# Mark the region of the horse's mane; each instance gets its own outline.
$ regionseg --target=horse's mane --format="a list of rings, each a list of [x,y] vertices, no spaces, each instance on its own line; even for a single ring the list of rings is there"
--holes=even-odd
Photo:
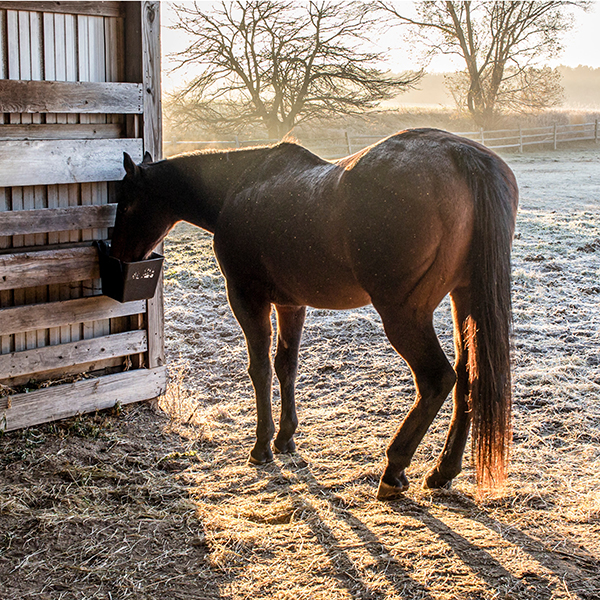
[[[297,153],[304,158],[313,157],[319,161],[325,161],[303,146],[295,139],[286,136],[282,141],[266,145],[258,145],[239,148],[222,149],[212,148],[187,152],[175,155],[166,159],[168,161],[177,161],[211,156],[217,158],[230,156],[234,158],[241,155],[266,159],[269,154],[274,155]]]

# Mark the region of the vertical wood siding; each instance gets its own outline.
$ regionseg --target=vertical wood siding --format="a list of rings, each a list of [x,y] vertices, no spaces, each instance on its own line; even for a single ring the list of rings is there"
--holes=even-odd
[[[150,6],[156,12],[159,3],[144,2],[118,3],[104,3],[112,7],[103,14],[93,14],[94,3],[67,3],[70,10],[85,9],[89,14],[59,13],[55,7],[44,10],[44,3],[24,3],[25,10],[19,10],[17,3],[0,4],[0,87],[3,80],[75,82],[122,82],[126,80],[127,58],[125,52],[126,18],[141,17],[142,6]],[[126,316],[98,318],[98,313],[86,313],[87,318],[93,315],[94,320],[48,323],[46,328],[14,332],[0,331],[0,355],[7,355],[98,338],[108,339],[112,336],[147,327],[148,304],[153,327],[161,330],[150,332],[151,360],[146,353],[95,361],[93,369],[131,365],[135,367],[160,366],[164,362],[162,346],[162,297],[160,293],[154,300],[137,305],[137,313],[126,312]],[[82,126],[111,125],[114,137],[149,137],[154,157],[160,158],[159,132],[148,128],[159,128],[160,98],[157,104],[144,120],[145,132],[139,125],[139,118],[121,114],[33,113],[0,113],[0,126],[35,126],[38,138],[51,140],[58,136],[56,126],[78,125]],[[0,187],[0,212],[105,205],[114,200],[115,187],[109,181],[9,187]],[[35,287],[0,290],[0,311],[4,308],[52,303],[67,307],[73,302],[92,300],[101,294],[99,278],[67,283],[52,283]],[[104,226],[84,229],[71,229],[0,236],[0,259],[6,252],[71,246],[109,237],[109,229]],[[159,66],[158,31],[151,33],[153,48],[149,55]],[[150,71],[156,82],[155,95],[160,95],[159,78],[160,72],[155,65]],[[0,383],[14,385],[27,381],[26,377],[3,379]],[[141,73],[138,78],[128,80],[143,82],[144,78]],[[40,10],[30,10],[38,5]]]
[[[0,10],[1,78],[19,80],[74,81],[98,82],[117,81],[123,76],[119,71],[119,63],[123,59],[116,54],[124,46],[117,38],[123,31],[122,18],[14,10]],[[31,186],[3,189],[0,193],[0,210],[25,210],[96,204],[105,204],[109,201],[108,182],[45,186]],[[103,320],[92,323],[75,324],[57,329],[16,334],[11,341],[8,336],[2,336],[0,347],[2,353],[102,336],[110,333],[110,320]],[[97,295],[101,292],[99,279],[58,286],[54,285],[15,291],[0,298],[1,306],[20,305]],[[16,248],[61,243],[86,241],[108,237],[108,229],[91,229],[59,233],[13,236],[11,240],[0,240],[0,248]],[[56,123],[85,124],[114,122],[123,117],[108,115],[48,114],[25,114],[13,113],[7,116],[9,124]]]

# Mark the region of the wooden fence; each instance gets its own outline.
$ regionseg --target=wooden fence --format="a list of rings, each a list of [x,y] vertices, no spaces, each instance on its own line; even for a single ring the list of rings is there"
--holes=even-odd
[[[493,150],[510,150],[522,152],[528,147],[544,147],[557,149],[560,144],[589,140],[599,143],[599,122],[597,118],[595,121],[581,124],[565,125],[554,124],[549,126],[498,130],[459,132],[457,134],[480,142]],[[311,138],[299,141],[315,153],[327,159],[336,159],[353,153],[381,139],[383,135],[355,135],[345,132],[344,137],[324,139]],[[264,139],[242,140],[237,136],[227,139],[207,141],[172,140],[165,143],[165,154],[170,155],[185,151],[208,148],[237,148],[277,142],[279,140]]]
[[[0,2],[0,429],[9,430],[110,406],[156,397],[166,388],[162,326],[162,288],[152,300],[121,304],[101,294],[97,253],[92,241],[109,238],[116,214],[114,181],[123,178],[123,150],[140,160],[146,150],[159,159],[162,148],[160,125],[160,86],[159,3],[148,2]]]

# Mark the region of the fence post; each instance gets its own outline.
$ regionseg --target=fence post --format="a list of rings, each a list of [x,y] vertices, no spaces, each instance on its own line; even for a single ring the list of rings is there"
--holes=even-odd
[[[484,134],[484,130],[482,126],[480,129],[480,134],[481,140],[480,140],[482,145],[485,145]]]
[[[239,135],[235,135],[235,147],[238,148],[240,147]]]
[[[599,140],[599,135],[598,137],[599,131],[599,120],[595,118],[594,138],[596,144]]]
[[[523,141],[522,126],[523,125],[519,124],[519,152],[522,153],[523,153]]]
[[[351,144],[349,134],[347,130],[343,133],[345,133],[345,139],[347,147],[348,155],[352,154],[351,148]]]
[[[555,151],[557,148],[557,126],[556,121],[553,125],[553,147]]]

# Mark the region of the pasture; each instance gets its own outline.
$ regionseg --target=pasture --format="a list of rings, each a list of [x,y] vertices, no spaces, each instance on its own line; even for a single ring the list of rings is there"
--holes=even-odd
[[[448,400],[423,441],[408,472],[412,486],[401,500],[385,503],[374,500],[386,444],[411,403],[414,390],[409,371],[385,338],[376,312],[370,308],[342,312],[310,310],[304,331],[297,395],[300,424],[297,435],[298,454],[278,456],[267,466],[253,467],[246,460],[254,439],[255,411],[243,337],[226,303],[223,281],[212,254],[210,237],[189,225],[178,225],[166,241],[165,302],[167,356],[171,364],[171,389],[155,406],[140,405],[3,435],[0,439],[0,599],[295,599],[596,599],[600,588],[600,148],[590,147],[507,158],[520,184],[521,200],[513,257],[514,357],[514,440],[509,486],[500,497],[477,498],[469,458],[451,490],[434,493],[420,489],[420,480],[441,450],[452,407]],[[445,301],[437,312],[436,327],[447,353],[453,355],[449,306]]]

